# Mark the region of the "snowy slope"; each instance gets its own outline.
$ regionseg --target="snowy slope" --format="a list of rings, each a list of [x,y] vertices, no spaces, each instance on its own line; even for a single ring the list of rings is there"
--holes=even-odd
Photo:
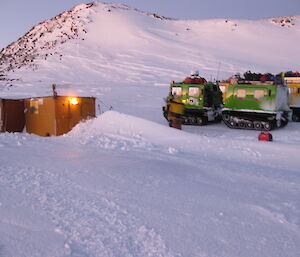
[[[44,138],[24,133],[0,133],[0,256],[11,257],[72,257],[147,257],[176,257],[266,257],[298,257],[300,253],[300,163],[299,159],[300,139],[300,123],[290,123],[284,128],[273,131],[274,142],[258,142],[257,131],[230,130],[223,124],[214,124],[202,127],[184,126],[182,131],[169,128],[162,115],[161,106],[167,93],[169,80],[182,80],[190,70],[199,69],[203,76],[215,78],[220,63],[219,78],[240,71],[276,72],[299,69],[299,17],[284,17],[258,21],[232,21],[228,20],[184,21],[169,19],[120,5],[94,3],[77,7],[52,19],[39,24],[16,42],[1,51],[0,68],[6,75],[6,80],[0,80],[1,98],[51,94],[51,83],[57,83],[59,94],[92,95],[98,97],[98,118],[78,125],[69,134],[58,137]],[[107,111],[111,105],[114,111]]]
[[[298,16],[290,18],[290,23],[276,19],[253,21],[242,20],[238,21],[227,20],[187,21],[169,19],[156,15],[139,11],[123,5],[95,3],[80,5],[71,10],[39,24],[17,41],[1,51],[0,56],[0,70],[7,71],[10,79],[22,79],[8,84],[9,92],[3,91],[9,95],[14,94],[24,95],[33,94],[44,95],[49,92],[51,82],[60,85],[62,90],[68,90],[70,86],[79,94],[83,93],[81,88],[90,86],[84,90],[84,94],[95,95],[101,95],[99,84],[102,88],[107,86],[120,85],[151,86],[159,84],[168,84],[170,80],[176,80],[181,79],[192,70],[198,69],[207,79],[226,78],[234,73],[249,70],[260,72],[271,72],[275,73],[292,69],[299,69],[299,58],[300,20]],[[40,91],[36,90],[35,84]]]

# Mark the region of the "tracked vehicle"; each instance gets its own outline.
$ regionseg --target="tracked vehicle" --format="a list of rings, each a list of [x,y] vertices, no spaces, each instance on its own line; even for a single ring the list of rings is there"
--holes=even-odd
[[[284,79],[287,84],[289,88],[290,98],[290,107],[292,111],[292,120],[295,121],[300,121],[300,77],[299,73],[293,73],[290,77],[288,74],[286,78],[285,76]]]
[[[222,95],[222,93],[217,85],[209,82],[197,83],[189,83],[179,82],[181,83],[172,82],[170,85],[168,97],[165,98],[166,104],[163,108],[164,117],[168,120],[168,103],[171,98],[180,99],[184,107],[184,111],[182,115],[182,124],[189,125],[204,125],[210,122],[217,121],[221,121]]]
[[[227,89],[224,107],[222,110],[222,118],[225,124],[230,128],[261,130],[269,131],[275,128],[284,127],[288,122],[291,116],[291,111],[289,107],[289,101],[288,88],[281,77],[274,77],[273,75],[272,80],[267,81],[265,77],[260,81],[247,80],[239,78],[230,83]]]

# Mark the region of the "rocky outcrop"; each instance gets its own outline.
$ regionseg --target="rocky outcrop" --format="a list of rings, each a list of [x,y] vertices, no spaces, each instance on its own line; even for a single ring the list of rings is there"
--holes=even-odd
[[[95,3],[85,4],[77,6],[71,10],[60,14],[51,19],[42,22],[35,26],[23,36],[5,48],[0,51],[0,69],[3,72],[13,71],[24,66],[34,69],[36,68],[35,60],[38,58],[42,58],[46,59],[51,56],[56,55],[63,57],[62,53],[58,53],[56,46],[63,44],[71,39],[84,40],[84,34],[87,33],[85,26],[86,23],[90,22],[88,15],[89,15],[89,10]]]

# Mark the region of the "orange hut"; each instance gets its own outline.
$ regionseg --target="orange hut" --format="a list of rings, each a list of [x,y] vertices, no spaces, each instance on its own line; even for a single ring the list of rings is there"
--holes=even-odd
[[[77,124],[81,121],[95,117],[95,97],[83,97],[57,96],[55,93],[54,96],[29,98],[24,100],[25,107],[26,132],[36,134],[42,136],[58,136],[67,133]]]

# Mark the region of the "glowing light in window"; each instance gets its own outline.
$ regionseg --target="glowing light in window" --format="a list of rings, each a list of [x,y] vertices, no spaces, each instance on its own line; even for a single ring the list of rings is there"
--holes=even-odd
[[[75,97],[71,97],[73,98],[69,98],[70,103],[74,105],[77,105],[79,102],[77,98]]]

